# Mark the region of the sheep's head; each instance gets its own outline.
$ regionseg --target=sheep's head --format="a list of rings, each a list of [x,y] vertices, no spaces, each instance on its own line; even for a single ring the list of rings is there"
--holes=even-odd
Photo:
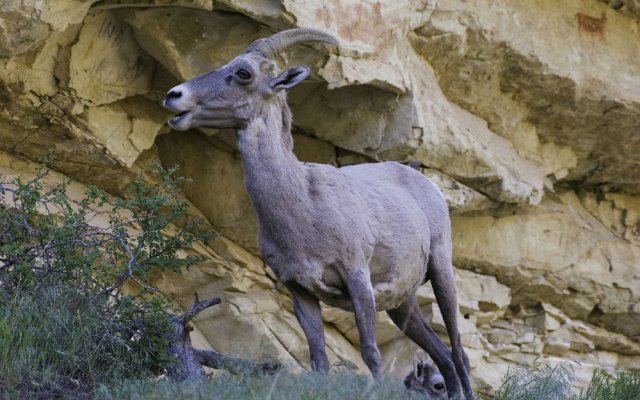
[[[337,45],[337,40],[331,36],[319,31],[308,29],[291,29],[266,38],[256,40],[240,55],[223,67],[190,80],[169,90],[163,103],[164,107],[179,113],[167,122],[175,130],[186,130],[193,127],[228,128],[243,128],[259,113],[265,102],[273,101],[279,93],[296,85],[305,79],[311,73],[308,66],[294,66],[280,72],[273,58],[279,53],[296,44],[304,42],[319,41]]]
[[[404,380],[405,387],[409,390],[413,390],[426,394],[428,399],[437,400],[444,400],[448,399],[448,395],[443,376],[433,364],[429,356],[418,351],[414,357],[414,367]]]

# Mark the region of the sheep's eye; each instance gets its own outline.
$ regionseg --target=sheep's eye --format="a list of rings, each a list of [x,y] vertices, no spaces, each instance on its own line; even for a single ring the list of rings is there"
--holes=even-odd
[[[445,389],[445,385],[442,383],[438,383],[434,385],[434,387],[437,391],[441,391]]]
[[[251,73],[245,69],[240,69],[235,73],[240,79],[245,80],[247,80],[251,78]]]

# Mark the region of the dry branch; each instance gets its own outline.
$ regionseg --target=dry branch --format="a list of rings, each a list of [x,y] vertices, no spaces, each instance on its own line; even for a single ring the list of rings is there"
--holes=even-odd
[[[196,378],[202,378],[206,376],[203,366],[216,369],[225,369],[236,372],[242,372],[254,374],[261,373],[272,373],[278,371],[282,365],[276,362],[257,363],[253,361],[231,357],[212,350],[194,349],[191,342],[189,332],[194,329],[188,323],[201,312],[208,308],[221,303],[221,299],[217,297],[199,301],[196,294],[194,305],[187,311],[179,316],[171,316],[170,321],[172,332],[169,336],[170,343],[169,354],[173,360],[167,368],[168,375],[172,378],[179,381]]]
[[[243,372],[248,374],[273,373],[281,369],[281,364],[274,361],[273,362],[257,363],[253,361],[230,357],[218,352],[212,350],[194,349],[194,352],[201,365],[211,368],[218,369],[227,369],[227,370]]]
[[[220,297],[214,297],[207,300],[198,301],[197,293],[195,296],[195,300],[194,304],[191,309],[181,315],[180,319],[182,324],[186,324],[192,320],[196,315],[208,308],[221,303]]]

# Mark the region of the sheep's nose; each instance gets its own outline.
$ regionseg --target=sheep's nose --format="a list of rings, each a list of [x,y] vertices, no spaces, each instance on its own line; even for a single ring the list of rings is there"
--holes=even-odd
[[[182,92],[178,90],[171,90],[167,93],[166,98],[167,100],[174,99],[179,99],[181,96],[182,98]]]

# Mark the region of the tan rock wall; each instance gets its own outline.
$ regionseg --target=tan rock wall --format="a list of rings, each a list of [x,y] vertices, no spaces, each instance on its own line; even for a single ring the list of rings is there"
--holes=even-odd
[[[463,342],[470,356],[474,381],[479,391],[495,389],[509,366],[541,362],[580,361],[579,377],[587,380],[592,366],[613,370],[640,366],[640,168],[640,80],[638,1],[559,0],[505,2],[444,0],[386,2],[362,1],[127,0],[8,1],[0,4],[0,163],[4,174],[31,171],[29,160],[39,160],[52,148],[58,153],[58,171],[79,180],[94,183],[116,194],[152,160],[179,166],[195,182],[188,190],[189,200],[224,236],[197,250],[209,261],[180,275],[154,276],[154,283],[177,295],[181,306],[188,307],[195,290],[202,296],[223,295],[224,304],[203,314],[198,321],[198,340],[223,351],[259,358],[275,357],[286,361],[293,370],[310,367],[304,337],[293,315],[290,299],[258,256],[255,216],[242,185],[242,170],[233,132],[208,130],[181,133],[169,131],[160,101],[169,87],[226,63],[254,39],[291,26],[311,27],[327,31],[341,39],[338,51],[316,44],[289,50],[282,61],[311,65],[312,76],[288,95],[294,114],[295,153],[303,160],[338,165],[385,160],[421,160],[423,172],[441,188],[451,207]],[[352,315],[326,306],[327,341],[331,363],[350,363],[364,372]],[[376,328],[387,372],[401,377],[409,369],[415,347],[381,314]],[[420,305],[437,332],[444,334],[444,326],[429,285],[418,291]]]

